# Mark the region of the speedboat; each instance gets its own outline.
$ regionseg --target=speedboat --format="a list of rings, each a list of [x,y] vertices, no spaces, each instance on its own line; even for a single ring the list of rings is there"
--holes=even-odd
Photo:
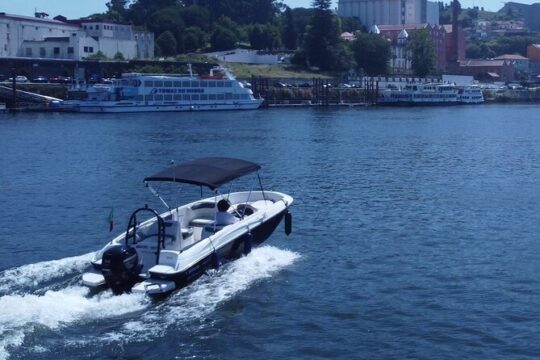
[[[209,270],[220,266],[223,262],[235,259],[250,252],[252,247],[259,245],[268,238],[285,217],[285,234],[290,235],[292,218],[289,210],[294,198],[284,193],[264,190],[259,173],[260,165],[239,159],[214,157],[198,159],[179,165],[174,165],[144,179],[145,184],[168,210],[162,213],[145,206],[134,211],[130,217],[126,231],[116,237],[95,254],[91,260],[92,269],[82,275],[82,283],[92,289],[110,288],[115,295],[130,292],[144,293],[151,296],[165,295],[188,285]],[[170,207],[151,184],[169,182],[198,186],[201,190],[201,199],[176,207]],[[256,172],[258,190],[221,193],[219,189],[224,185],[236,179]],[[219,201],[226,201],[229,206],[227,212],[234,220],[226,224],[220,224],[216,215]],[[215,196],[202,199],[203,187],[212,190]]]

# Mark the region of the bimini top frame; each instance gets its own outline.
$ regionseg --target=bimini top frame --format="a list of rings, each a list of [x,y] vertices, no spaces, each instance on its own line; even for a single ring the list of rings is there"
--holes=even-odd
[[[233,180],[253,172],[260,170],[261,166],[255,163],[233,158],[214,157],[210,158],[204,158],[198,159],[182,164],[170,167],[163,170],[154,175],[144,179],[145,182],[159,181],[166,182],[176,182],[204,186],[214,190]]]

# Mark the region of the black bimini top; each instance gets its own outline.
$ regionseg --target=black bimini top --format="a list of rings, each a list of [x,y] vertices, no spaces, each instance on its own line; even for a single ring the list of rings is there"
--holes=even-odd
[[[144,179],[145,182],[152,181],[167,181],[184,183],[205,186],[213,190],[235,179],[259,170],[261,168],[258,164],[242,160],[230,158],[213,157],[211,158],[201,158],[165,169],[154,175]]]

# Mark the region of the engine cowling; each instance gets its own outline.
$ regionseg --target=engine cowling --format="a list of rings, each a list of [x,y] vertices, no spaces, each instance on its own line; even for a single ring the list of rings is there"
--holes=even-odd
[[[117,246],[112,246],[103,253],[102,262],[102,272],[106,283],[111,289],[115,295],[118,295],[126,292],[130,292],[133,285],[139,281],[139,274],[142,266],[139,263],[139,259],[136,250],[132,247],[124,245]]]

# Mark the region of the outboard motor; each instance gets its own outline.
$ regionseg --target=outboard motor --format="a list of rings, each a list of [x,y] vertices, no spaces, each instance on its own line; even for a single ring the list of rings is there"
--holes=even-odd
[[[102,273],[105,279],[106,284],[110,287],[114,294],[118,295],[126,292],[130,292],[132,287],[139,279],[139,273],[142,267],[139,263],[139,259],[136,251],[132,246],[120,245],[118,246],[112,246],[103,253],[102,260]]]

